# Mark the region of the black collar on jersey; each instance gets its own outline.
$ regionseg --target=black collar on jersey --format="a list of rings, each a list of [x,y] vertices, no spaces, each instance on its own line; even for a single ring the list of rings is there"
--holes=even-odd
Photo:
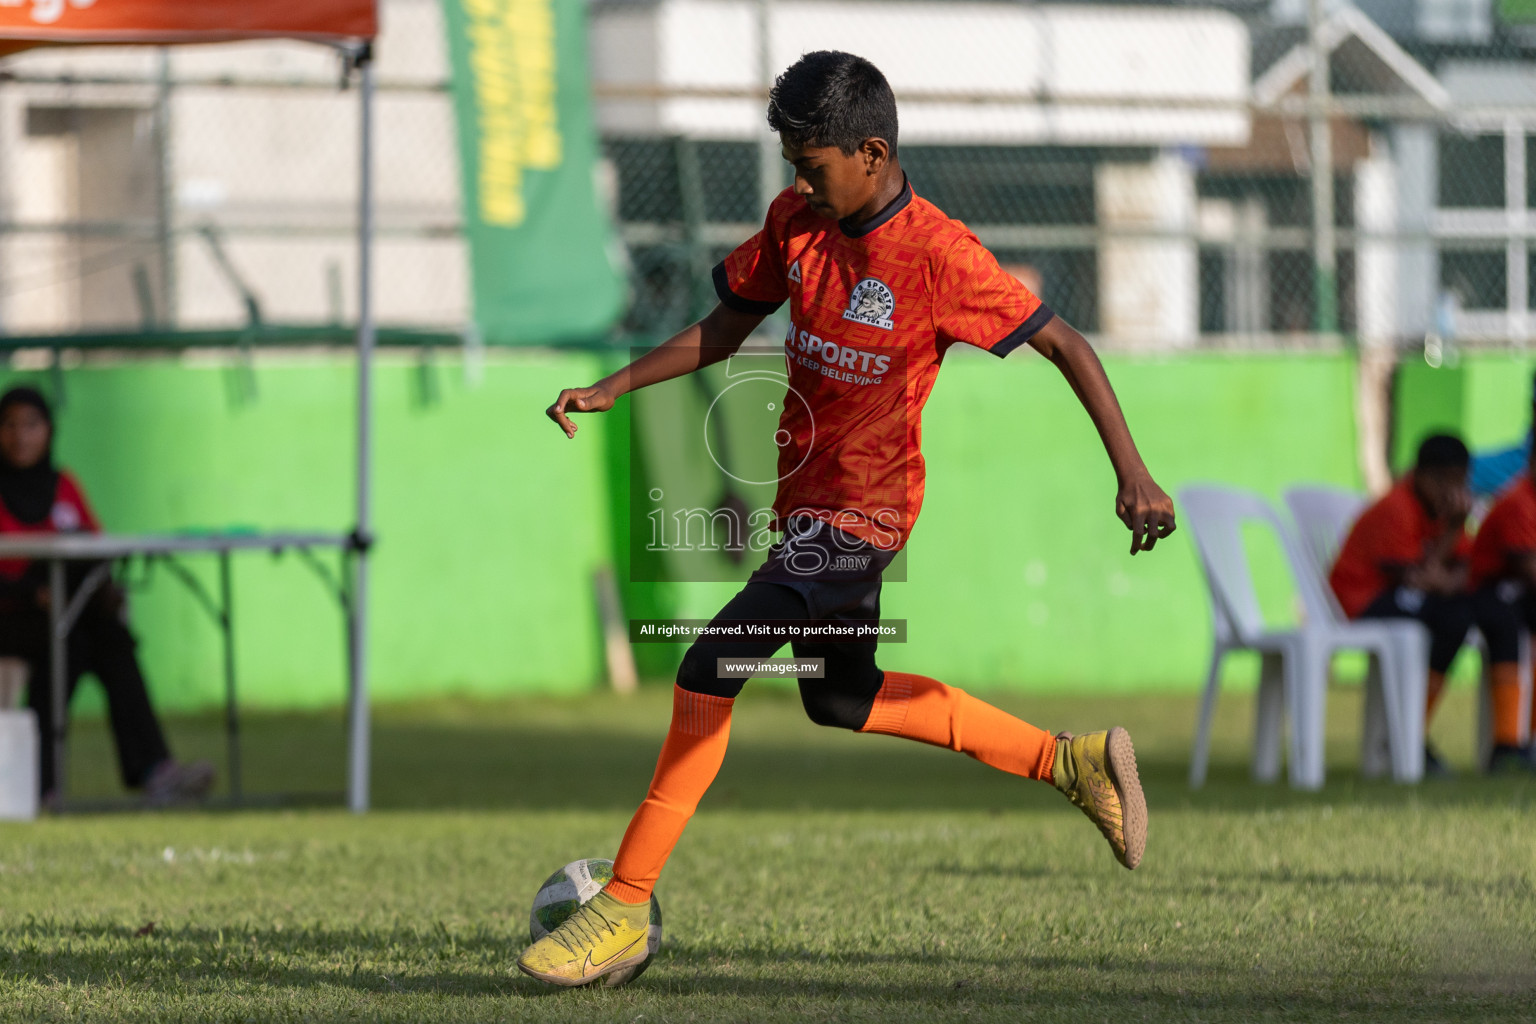
[[[863,237],[888,222],[909,205],[913,198],[914,193],[904,171],[903,178],[903,187],[899,195],[872,218],[861,224],[853,224],[847,218],[838,222],[840,230],[846,237],[853,238]]]

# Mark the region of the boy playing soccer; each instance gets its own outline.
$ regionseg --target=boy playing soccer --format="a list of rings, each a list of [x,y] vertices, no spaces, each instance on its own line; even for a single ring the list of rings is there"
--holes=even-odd
[[[1027,341],[1065,375],[1100,433],[1119,481],[1116,511],[1132,533],[1132,555],[1174,530],[1173,505],[1142,463],[1103,368],[1085,340],[1010,276],[965,228],[913,193],[897,160],[897,113],[893,95],[881,72],[862,57],[825,51],[805,55],[778,78],[770,94],[768,119],[795,171],[795,183],[773,202],[762,230],[728,256],[713,272],[719,304],[701,321],[592,387],[564,390],[547,412],[572,438],[578,429],[566,413],[606,411],[628,391],[683,375],[730,357],[767,315],[789,301],[792,324],[784,345],[790,384],[779,423],[779,482],[773,510],[785,537],[713,623],[772,620],[855,623],[876,620],[882,572],[906,540],[921,505],[924,478],[919,419],[944,353],[958,341],[1004,356]],[[1051,782],[1096,823],[1124,867],[1135,868],[1144,852],[1147,814],[1127,731],[1052,735],[934,679],[877,668],[874,643],[796,642],[796,657],[823,659],[825,678],[800,680],[801,699],[814,723],[943,745],[1013,774]],[[774,655],[783,640],[728,641],[705,638],[690,647],[677,674],[672,721],[646,798],[629,825],[615,860],[613,881],[559,928],[524,951],[517,963],[523,972],[556,985],[582,985],[645,959],[650,895],[667,858],[724,759],[734,699],[744,681],[718,677],[718,658],[757,659]]]

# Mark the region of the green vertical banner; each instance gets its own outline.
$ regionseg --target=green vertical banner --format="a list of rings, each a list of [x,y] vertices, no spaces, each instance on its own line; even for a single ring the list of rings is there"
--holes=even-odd
[[[465,232],[470,246],[474,317],[483,339],[490,344],[545,344],[588,340],[606,332],[619,318],[625,299],[625,284],[615,262],[617,247],[595,184],[596,143],[586,76],[585,0],[443,0],[459,135]]]
[[[1532,23],[1536,21],[1536,0],[1499,0],[1499,12],[1505,21],[1514,24]]]

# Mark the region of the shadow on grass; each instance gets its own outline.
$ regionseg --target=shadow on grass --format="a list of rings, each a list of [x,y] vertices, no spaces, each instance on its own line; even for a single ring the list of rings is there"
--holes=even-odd
[[[701,1013],[721,1006],[708,997],[747,1000],[772,1017],[803,999],[821,1000],[828,1010],[843,1001],[880,1006],[889,1020],[919,1020],[939,1008],[1009,1009],[1030,1015],[1070,1006],[1090,1020],[1112,1011],[1118,1019],[1190,1019],[1198,1011],[1240,1021],[1282,1013],[1285,1019],[1487,1019],[1523,1012],[1536,988],[1536,978],[1477,974],[1417,978],[1414,985],[1348,978],[1345,971],[1286,972],[1285,977],[1208,960],[1110,956],[1085,950],[1081,956],[1021,953],[1010,956],[967,956],[934,952],[826,954],[803,948],[731,947],[669,942],[646,977],[622,991],[555,989],[519,975],[512,966],[518,943],[500,935],[354,929],[176,928],[141,937],[124,927],[29,923],[5,929],[11,947],[5,975],[13,982],[26,980],[81,988],[130,986],[153,993],[184,996],[204,990],[279,992],[332,988],[385,997],[416,994],[472,1000],[569,1000],[566,1010],[599,1012],[649,998],[694,998]],[[369,1013],[391,1020],[387,1004],[374,1004]]]
[[[375,740],[377,756],[393,765],[390,779],[376,785],[378,806],[397,809],[459,808],[571,809],[571,793],[580,793],[584,809],[631,811],[643,797],[661,740],[625,734],[561,734],[512,728],[478,731],[394,726],[381,729]],[[772,743],[750,738],[733,739],[721,773],[705,798],[705,808],[782,811],[810,809],[877,812],[910,809],[985,811],[1054,808],[1059,800],[1049,790],[949,752],[881,736],[843,735],[814,743]],[[1354,805],[1499,806],[1536,799],[1536,779],[1486,779],[1476,776],[1409,787],[1363,780],[1343,770],[1334,770],[1329,785],[1314,794],[1252,782],[1244,765],[1224,763],[1213,766],[1206,786],[1197,792],[1187,787],[1187,761],[1155,755],[1139,757],[1140,772],[1151,808],[1249,812],[1349,802]]]
[[[451,958],[443,955],[450,938],[426,933],[353,929],[168,927],[143,936],[124,926],[36,922],[5,929],[11,946],[5,977],[13,981],[27,978],[76,985],[132,986],[183,992],[190,986],[242,984],[291,987],[339,986],[381,993],[451,993],[463,996],[505,995],[527,979],[494,969],[497,962],[509,968],[520,947],[503,936],[453,934]],[[391,973],[399,959],[416,962],[409,973]],[[338,964],[329,970],[313,966],[327,961]],[[442,970],[444,959],[458,962]],[[483,964],[482,970],[469,969],[468,964]]]
[[[666,694],[646,693],[625,703],[591,697],[564,702],[538,701],[383,709],[375,721],[372,740],[374,807],[401,810],[584,810],[630,813],[643,797],[666,729]],[[810,725],[793,696],[771,694],[746,701],[736,722],[723,769],[704,801],[705,809],[871,811],[913,810],[1006,811],[1022,808],[1077,813],[1046,789],[947,751],[882,736],[864,736]],[[1218,742],[1204,789],[1188,789],[1188,733],[1194,721],[1192,697],[1018,701],[1048,720],[1071,726],[1126,714],[1137,738],[1140,771],[1151,809],[1222,813],[1269,811],[1347,803],[1358,807],[1536,805],[1536,777],[1487,779],[1469,773],[1451,781],[1408,786],[1361,779],[1355,771],[1353,726],[1342,713],[1330,718],[1329,784],[1315,794],[1251,782],[1246,764],[1251,701],[1234,700],[1218,707]],[[346,752],[343,723],[335,713],[247,715],[243,727],[246,792],[304,794],[343,789]],[[72,795],[89,798],[121,795],[112,771],[115,759],[103,727],[85,723],[71,752]],[[218,719],[198,716],[174,721],[177,755],[210,757],[222,768],[223,738]]]
[[[1529,889],[1530,883],[1523,875],[1507,875],[1473,879],[1468,877],[1395,874],[1383,871],[1362,872],[1343,869],[1330,872],[1290,870],[1283,868],[1233,872],[1203,872],[1176,878],[1154,877],[1139,882],[1138,890],[1144,893],[1163,893],[1177,897],[1224,896],[1250,891],[1256,893],[1276,887],[1314,888],[1331,901],[1337,901],[1339,890],[1353,888],[1431,892],[1443,897],[1496,901]],[[909,863],[898,870],[908,873],[1021,881],[1068,874],[1064,870],[1006,863],[964,863],[946,860],[926,863]]]

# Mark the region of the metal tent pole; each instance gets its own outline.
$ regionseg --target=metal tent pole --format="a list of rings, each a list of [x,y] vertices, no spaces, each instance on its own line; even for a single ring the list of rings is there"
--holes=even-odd
[[[371,382],[375,329],[372,299],[373,175],[372,167],[374,78],[370,50],[365,47],[355,57],[360,76],[359,199],[358,246],[357,414],[357,481],[352,590],[348,609],[349,679],[348,727],[349,733],[348,806],[353,813],[364,813],[369,807],[370,759],[369,704],[367,690],[367,550],[370,538],[370,513],[372,402]]]

